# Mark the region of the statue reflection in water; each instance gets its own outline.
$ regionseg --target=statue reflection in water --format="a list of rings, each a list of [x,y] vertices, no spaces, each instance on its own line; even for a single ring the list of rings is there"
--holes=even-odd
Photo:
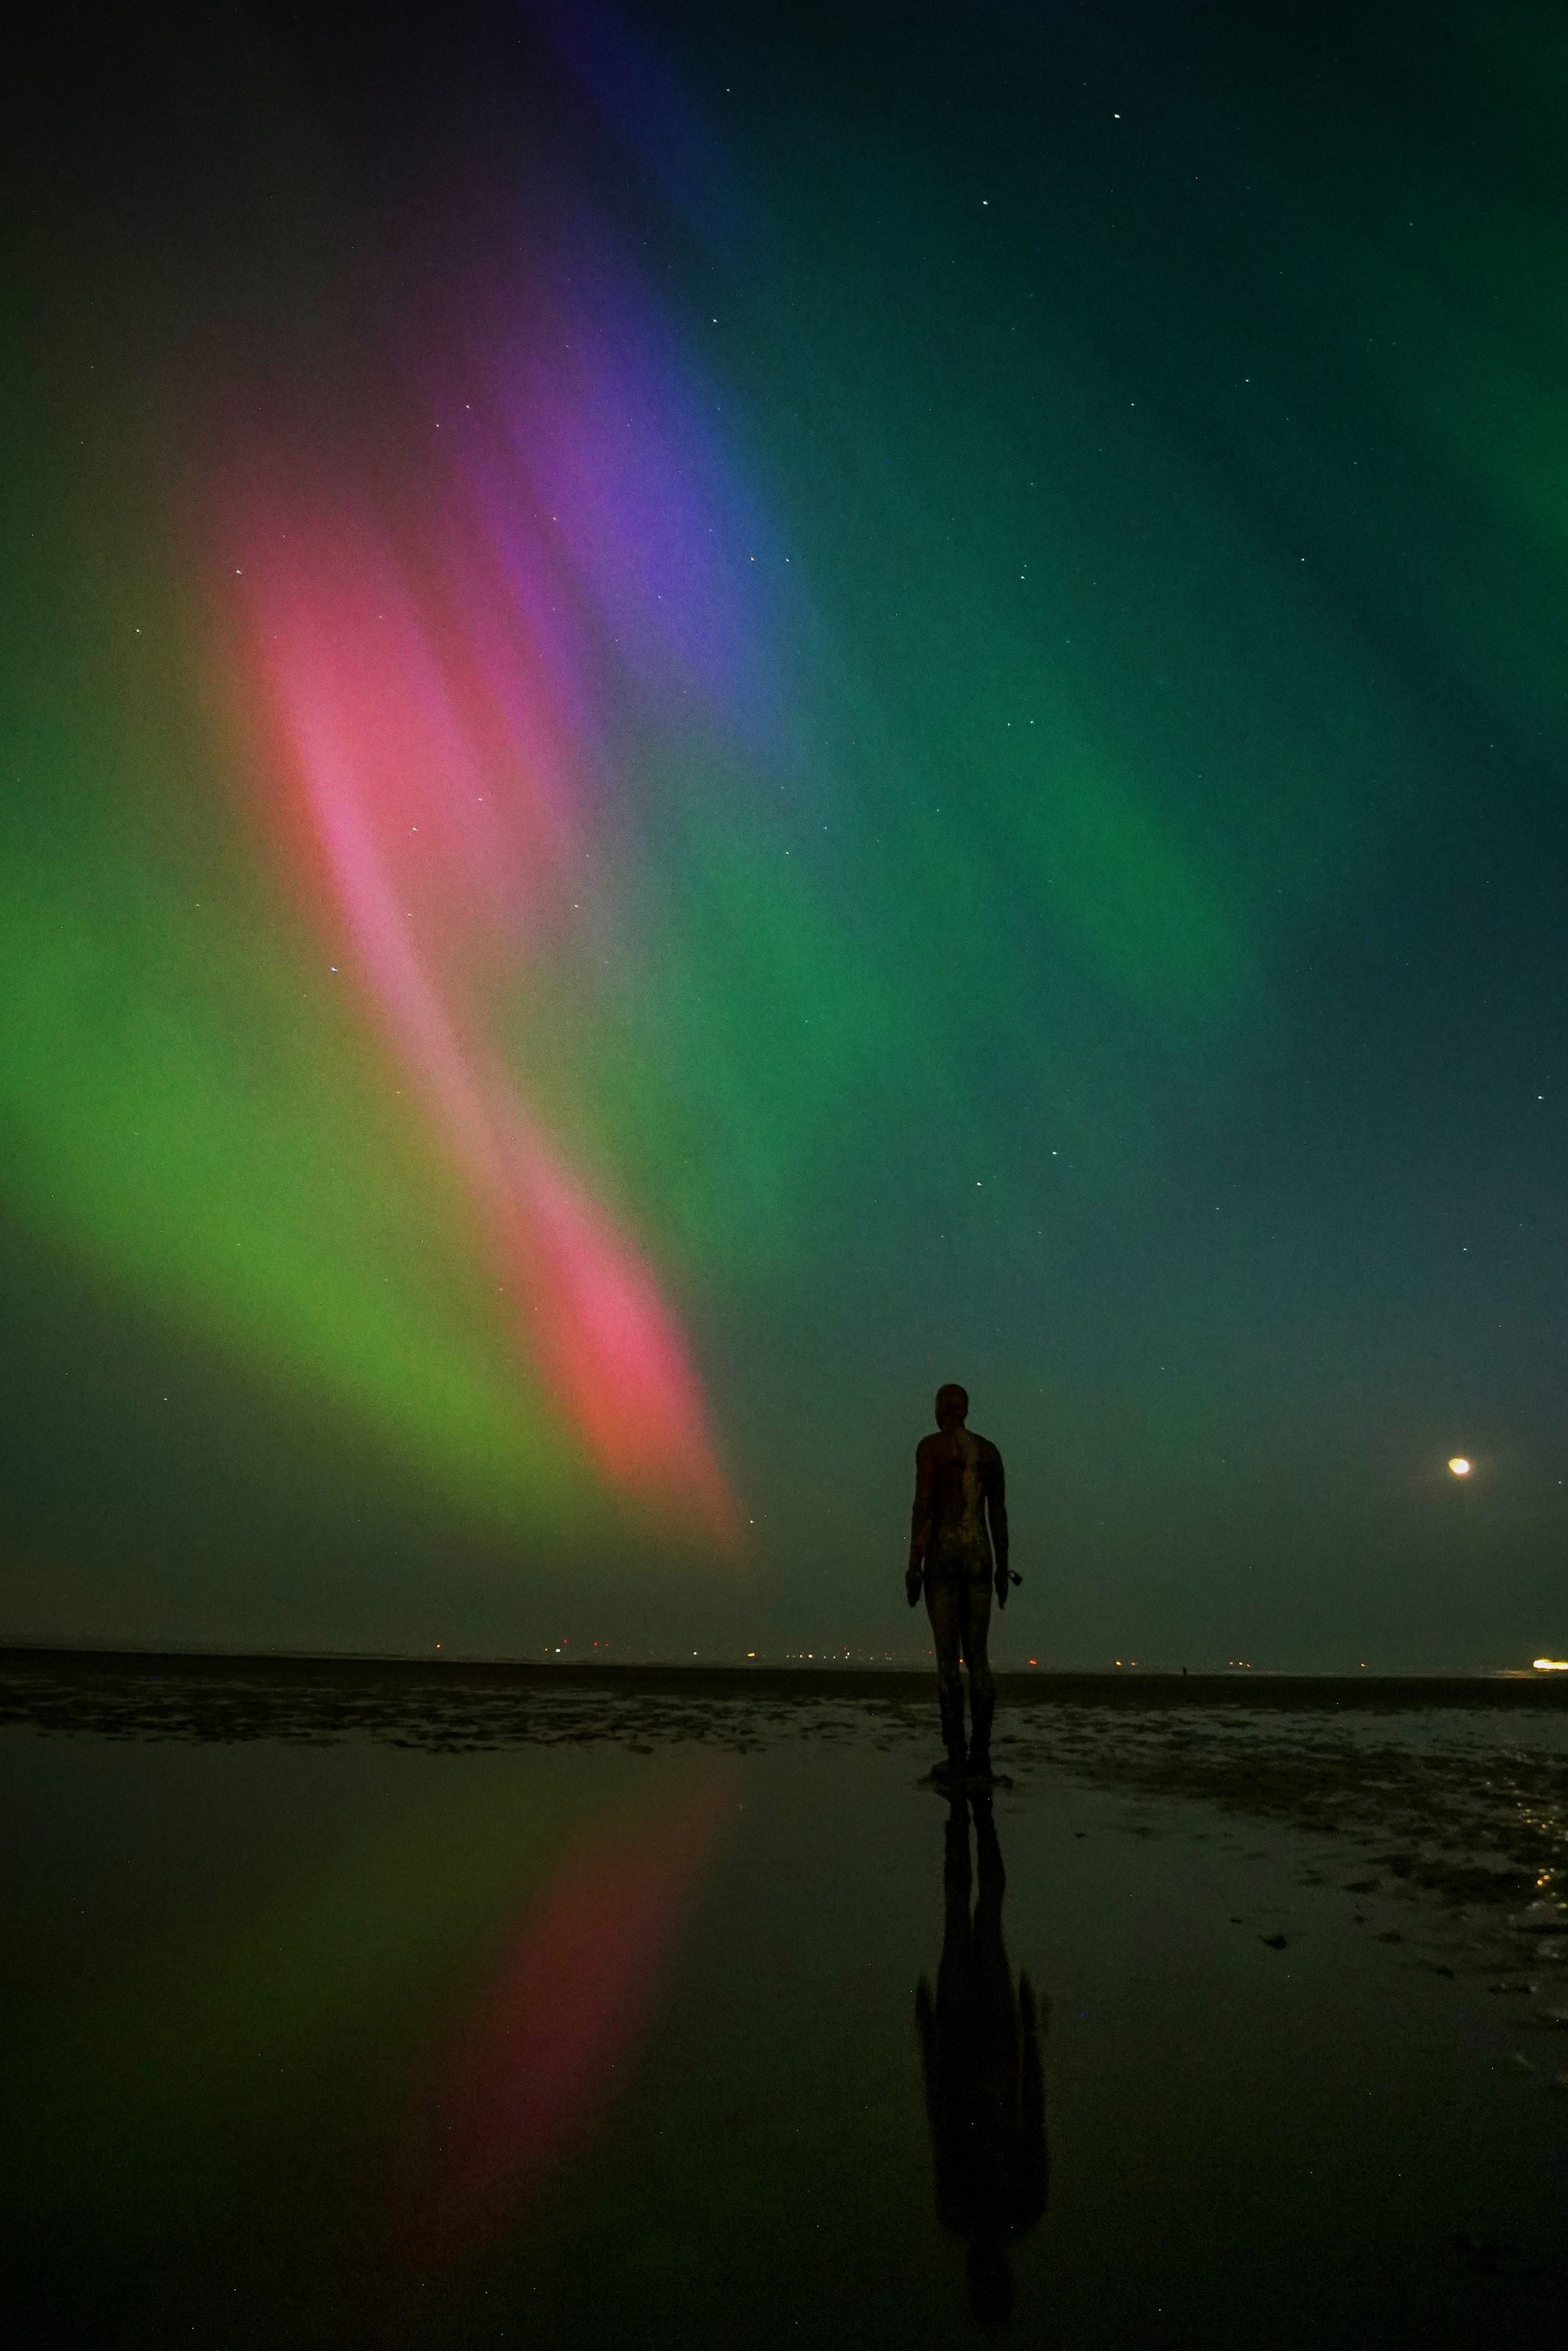
[[[1048,2178],[1039,2015],[1027,1973],[1015,1987],[1001,1929],[1005,1872],[989,1796],[958,1794],[951,1803],[946,1832],[944,1876],[945,1934],[935,1993],[923,1977],[915,1999],[932,2147],[937,2217],[942,2226],[967,2241],[967,2282],[971,2310],[984,2327],[998,2328],[1010,2314],[1014,2295],[1009,2249],[1040,2220],[1047,2203]],[[973,1802],[978,1886],[972,1915],[969,1812]]]

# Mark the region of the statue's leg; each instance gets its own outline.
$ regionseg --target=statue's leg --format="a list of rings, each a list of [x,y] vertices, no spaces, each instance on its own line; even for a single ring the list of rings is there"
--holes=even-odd
[[[960,1668],[964,1590],[963,1578],[935,1574],[927,1568],[925,1583],[927,1612],[932,1629],[937,1677],[937,1690],[942,1738],[946,1753],[946,1771],[960,1779],[966,1769],[963,1686]]]
[[[991,1592],[989,1573],[966,1577],[961,1638],[964,1656],[967,1666],[972,1730],[967,1766],[971,1777],[990,1778],[990,1740],[995,1705],[995,1685],[987,1653]]]

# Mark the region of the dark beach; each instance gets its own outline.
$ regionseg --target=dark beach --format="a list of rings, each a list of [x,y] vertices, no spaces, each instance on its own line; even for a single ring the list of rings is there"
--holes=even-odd
[[[1556,1681],[1030,1675],[1004,1680],[994,1802],[952,1810],[924,1781],[936,1750],[929,1681],[907,1673],[10,1653],[0,1668],[14,1893],[3,1947],[13,2086],[4,2127],[7,2202],[22,2220],[8,2287],[26,2339],[256,2344],[760,2341],[947,2341],[985,2321],[1032,2342],[1218,2342],[1547,2341],[1564,2279],[1560,2189],[1568,2140],[1568,1713]],[[1004,2014],[1043,2091],[1042,2150],[987,2272],[943,2195],[927,2017],[966,1980]]]

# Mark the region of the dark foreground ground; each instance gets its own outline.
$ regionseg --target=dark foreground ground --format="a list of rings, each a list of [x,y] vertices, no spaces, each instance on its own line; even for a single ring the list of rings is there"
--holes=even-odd
[[[1568,1677],[1206,1676],[1034,1673],[998,1676],[998,1767],[1026,1782],[1055,1768],[1087,1782],[1195,1796],[1318,1832],[1399,1842],[1385,1866],[1404,1880],[1483,1908],[1502,1908],[1561,1876],[1568,1892]],[[130,1740],[334,1742],[359,1737],[444,1754],[564,1744],[616,1744],[638,1753],[681,1741],[750,1753],[779,1740],[867,1738],[886,1746],[928,1736],[933,1716],[931,1674],[885,1670],[557,1664],[17,1650],[0,1653],[0,1726]]]
[[[105,2346],[412,2346],[942,2345],[994,2335],[1034,2346],[1555,2345],[1568,2289],[1568,1698],[1555,1682],[1021,1676],[1003,1680],[995,1801],[948,1806],[925,1782],[936,1741],[926,1675],[52,1655],[0,1656],[0,1787],[9,1894],[0,1922],[0,2193],[12,2220],[0,2314],[13,2341]]]

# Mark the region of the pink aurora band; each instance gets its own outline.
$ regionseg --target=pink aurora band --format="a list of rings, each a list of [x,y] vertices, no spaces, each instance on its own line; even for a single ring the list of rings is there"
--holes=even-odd
[[[713,539],[697,517],[706,460],[685,444],[668,362],[619,287],[632,375],[593,362],[590,330],[551,317],[530,338],[518,395],[481,418],[465,403],[423,480],[350,492],[310,479],[250,509],[239,538],[255,647],[332,910],[350,934],[378,1018],[419,1090],[488,1230],[505,1286],[521,1307],[520,1335],[554,1405],[607,1484],[672,1527],[731,1550],[739,1518],[715,1453],[686,1339],[646,1259],[548,1134],[490,1035],[497,991],[570,930],[573,876],[584,873],[591,783],[604,790],[591,714],[611,645],[642,688],[712,691],[712,664],[737,650]],[[620,537],[607,527],[607,495],[638,485]],[[662,564],[683,592],[664,595]]]
[[[432,2051],[431,2085],[412,2119],[399,2230],[402,2260],[423,2267],[459,2260],[507,2228],[551,2170],[587,2147],[627,2080],[638,2045],[656,2014],[701,1885],[736,1814],[737,1777],[727,1761],[706,1762],[696,1783],[653,1813],[643,1808],[601,1821],[563,1860],[514,1928],[475,2008],[450,2043]]]

